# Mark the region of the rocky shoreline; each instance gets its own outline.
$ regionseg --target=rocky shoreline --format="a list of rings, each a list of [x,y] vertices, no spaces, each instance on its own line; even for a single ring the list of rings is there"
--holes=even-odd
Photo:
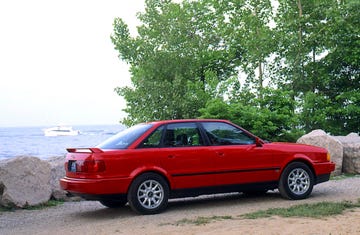
[[[20,156],[0,161],[0,205],[7,207],[15,207],[22,208],[28,206],[32,206],[44,203],[51,199],[64,200],[69,200],[67,193],[60,188],[59,181],[65,174],[64,164],[65,156],[54,157],[44,160],[30,156]],[[316,130],[302,137],[296,142],[301,143],[324,147],[330,152],[332,161],[336,162],[336,168],[333,175],[338,175],[345,173],[360,174],[360,138],[358,134],[352,133],[346,136],[333,136],[327,135],[323,130]]]

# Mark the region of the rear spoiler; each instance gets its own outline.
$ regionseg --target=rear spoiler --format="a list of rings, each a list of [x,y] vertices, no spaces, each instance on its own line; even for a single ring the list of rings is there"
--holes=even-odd
[[[101,149],[97,148],[67,148],[67,151],[70,153],[103,153],[103,151]]]

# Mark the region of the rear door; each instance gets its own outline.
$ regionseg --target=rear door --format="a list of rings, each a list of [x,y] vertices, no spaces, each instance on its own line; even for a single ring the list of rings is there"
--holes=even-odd
[[[203,137],[200,132],[197,123],[193,122],[185,122],[183,123],[173,123],[166,125],[162,135],[162,143],[157,151],[161,166],[167,171],[168,175],[170,175],[173,189],[194,188],[214,185],[215,180],[214,175],[210,173],[214,170],[214,155],[204,143]],[[143,148],[148,145],[147,141],[144,141]],[[148,142],[151,142],[151,135]]]

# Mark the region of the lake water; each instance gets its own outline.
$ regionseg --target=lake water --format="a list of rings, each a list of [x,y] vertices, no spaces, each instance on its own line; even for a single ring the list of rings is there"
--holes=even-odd
[[[44,136],[43,129],[50,127],[0,127],[0,160],[3,159],[24,155],[29,156],[35,156],[44,159],[55,156],[61,156],[67,153],[66,148],[77,147],[93,147],[110,137],[124,129],[124,126],[120,125],[103,125],[81,126],[73,126],[73,130],[79,130],[80,134],[76,136],[56,136],[52,137]]]

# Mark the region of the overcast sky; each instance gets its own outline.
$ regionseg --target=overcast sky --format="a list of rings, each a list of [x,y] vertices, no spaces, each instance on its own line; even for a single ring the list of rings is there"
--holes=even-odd
[[[136,13],[144,10],[144,0],[133,0],[129,1],[115,0],[10,0],[0,2],[0,126],[50,126],[65,123],[70,125],[89,124],[116,124],[125,115],[121,111],[125,106],[125,102],[113,91],[115,87],[130,84],[130,79],[127,65],[119,60],[110,38],[112,31],[112,25],[114,17],[121,17],[129,26],[133,33],[137,24]]]

